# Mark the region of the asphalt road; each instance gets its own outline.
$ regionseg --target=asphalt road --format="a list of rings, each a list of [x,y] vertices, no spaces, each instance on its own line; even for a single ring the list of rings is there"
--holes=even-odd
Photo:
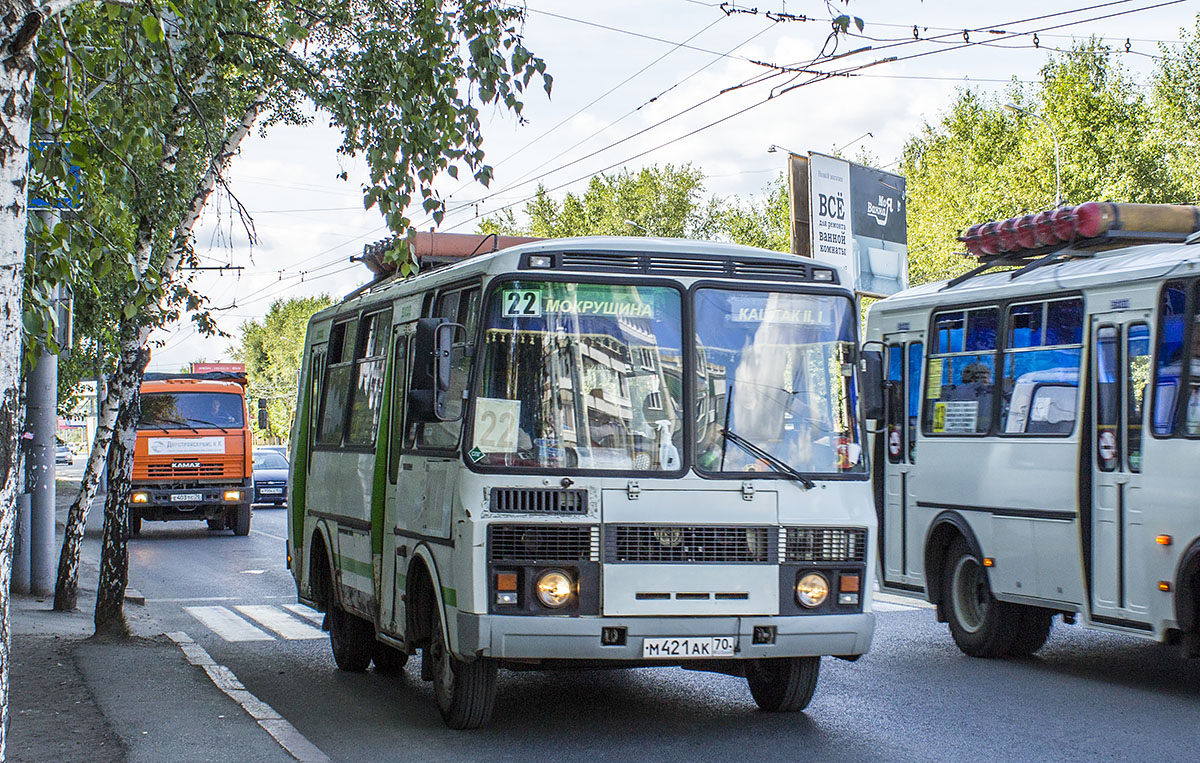
[[[961,655],[928,609],[889,605],[879,613],[873,651],[854,664],[825,658],[816,697],[805,714],[778,715],[758,712],[742,679],[670,668],[559,673],[501,673],[496,712],[488,728],[457,733],[442,726],[429,684],[421,681],[415,657],[398,678],[336,671],[325,635],[315,632],[319,618],[295,606],[294,587],[284,561],[285,514],[279,509],[255,509],[250,537],[208,532],[202,523],[145,523],[142,534],[131,542],[131,585],[147,596],[147,608],[166,631],[185,631],[334,760],[710,760],[1045,760],[1190,759],[1200,741],[1200,661],[1183,661],[1173,647],[1056,624],[1051,640],[1038,656],[1025,660],[978,660]]]

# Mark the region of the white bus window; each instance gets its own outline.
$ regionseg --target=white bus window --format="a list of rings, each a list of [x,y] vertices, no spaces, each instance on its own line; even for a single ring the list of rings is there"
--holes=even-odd
[[[1003,353],[1003,380],[1001,390],[1001,419],[1004,433],[1012,434],[1069,435],[1073,430],[1076,417],[1077,390],[1082,354],[1082,329],[1083,307],[1081,298],[1014,305],[1009,308],[1008,344]]]
[[[330,336],[320,421],[317,432],[317,444],[335,446],[341,444],[353,368],[353,355],[357,324],[357,319],[338,323],[333,326]]]
[[[1159,330],[1156,352],[1157,364],[1153,418],[1153,434],[1160,436],[1169,436],[1175,432],[1176,403],[1183,364],[1185,314],[1187,298],[1185,284],[1181,281],[1172,281],[1164,286],[1160,300]]]
[[[925,383],[925,405],[922,431],[927,435],[969,435],[987,433],[990,427],[995,375],[995,352],[999,309],[993,307],[939,313],[933,317],[938,352],[930,354]]]
[[[804,474],[842,474],[861,470],[865,466],[854,414],[854,391],[846,367],[852,363],[854,314],[850,301],[840,296],[705,288],[696,291],[695,315],[698,363],[702,357],[704,374],[719,381],[723,395],[705,403],[713,413],[696,432],[697,468],[710,472],[770,471],[770,466],[722,434],[729,430]]]
[[[1145,323],[1131,324],[1127,332],[1126,373],[1127,404],[1126,435],[1128,466],[1132,472],[1141,472],[1143,414],[1145,405],[1145,394],[1149,384],[1151,368],[1149,328]]]
[[[681,299],[679,290],[667,287],[516,281],[502,284],[492,292],[486,315],[480,384],[468,447],[472,461],[481,465],[643,471],[676,471],[682,468],[682,409]]]
[[[1119,343],[1117,329],[1112,326],[1102,326],[1097,330],[1096,357],[1096,457],[1099,468],[1104,471],[1114,471],[1120,459],[1117,449],[1113,444],[1117,442],[1117,430],[1120,413],[1119,361],[1118,356]]]
[[[355,357],[355,368],[346,443],[353,446],[373,446],[375,442],[383,393],[383,380],[388,339],[391,332],[391,309],[364,317]]]

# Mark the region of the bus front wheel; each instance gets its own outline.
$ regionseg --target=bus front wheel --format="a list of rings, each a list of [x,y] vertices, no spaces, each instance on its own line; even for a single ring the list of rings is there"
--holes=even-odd
[[[373,624],[347,612],[335,603],[330,603],[328,613],[331,650],[336,664],[339,669],[350,672],[361,672],[367,669],[372,659],[375,641]]]
[[[760,709],[769,712],[797,712],[806,708],[812,699],[818,681],[820,657],[793,657],[789,658],[769,658],[749,660],[746,665],[746,676],[752,696]]]
[[[496,665],[491,659],[479,658],[470,663],[457,659],[449,650],[440,617],[434,612],[429,646],[435,697],[445,724],[452,729],[472,729],[481,727],[488,722],[492,714],[496,692]]]
[[[1016,641],[1020,626],[1020,614],[1016,606],[996,600],[992,594],[985,569],[981,560],[960,536],[950,545],[943,573],[943,594],[945,598],[948,625],[954,641],[961,651],[970,656],[988,658],[1008,654]]]

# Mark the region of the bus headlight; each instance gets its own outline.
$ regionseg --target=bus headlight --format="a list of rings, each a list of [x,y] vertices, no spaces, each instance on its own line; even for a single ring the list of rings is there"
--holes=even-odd
[[[795,594],[797,602],[803,606],[810,608],[818,606],[825,601],[829,592],[829,585],[827,579],[820,574],[813,571],[803,575],[796,581]]]
[[[539,601],[548,608],[561,608],[569,602],[573,593],[573,581],[567,573],[559,570],[550,570],[541,574],[536,581],[535,588]]]

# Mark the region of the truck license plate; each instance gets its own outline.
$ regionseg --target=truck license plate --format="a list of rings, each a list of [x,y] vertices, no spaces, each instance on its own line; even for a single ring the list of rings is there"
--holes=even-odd
[[[203,494],[197,493],[176,493],[171,495],[171,502],[194,502],[203,500]]]
[[[664,637],[643,639],[643,658],[660,658],[664,659],[722,657],[733,656],[736,643],[735,637],[719,636],[715,637]]]

